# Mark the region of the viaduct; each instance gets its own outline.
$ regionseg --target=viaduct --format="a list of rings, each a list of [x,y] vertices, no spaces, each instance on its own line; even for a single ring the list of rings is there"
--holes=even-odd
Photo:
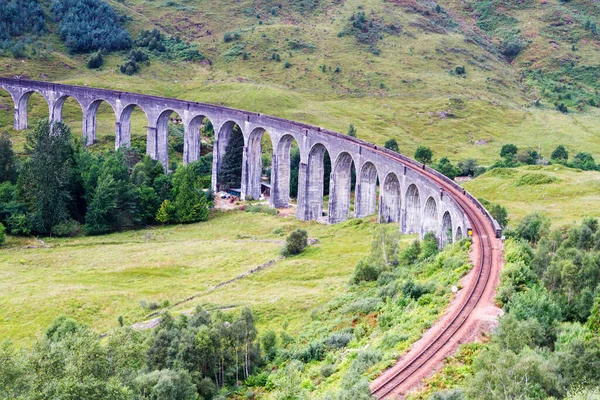
[[[323,216],[324,158],[327,151],[331,160],[330,191],[327,214],[329,223],[341,222],[350,216],[362,217],[377,213],[380,222],[398,224],[402,233],[415,233],[421,236],[428,232],[434,232],[441,246],[462,237],[471,226],[465,212],[449,192],[442,189],[440,182],[451,185],[469,199],[498,230],[499,226],[475,198],[444,176],[409,158],[381,147],[329,130],[267,115],[196,102],[109,90],[0,77],[0,88],[9,92],[14,102],[14,130],[28,129],[27,107],[30,96],[37,91],[48,103],[50,121],[62,121],[63,106],[67,98],[73,97],[81,106],[83,118],[82,124],[84,144],[93,145],[97,134],[97,112],[100,104],[105,101],[113,108],[115,119],[115,148],[130,146],[131,130],[130,118],[135,106],[143,110],[147,118],[147,155],[168,167],[168,126],[170,115],[177,112],[184,126],[184,164],[196,161],[200,156],[200,129],[205,119],[210,120],[214,128],[215,137],[211,189],[215,191],[218,186],[217,178],[227,146],[237,124],[244,138],[241,190],[242,198],[259,198],[261,191],[262,159],[261,140],[266,131],[272,142],[271,206],[277,208],[288,207],[290,199],[290,151],[293,141],[297,142],[301,154],[298,182],[297,217],[302,220],[315,220]],[[353,165],[356,173],[354,210],[351,214],[351,179]]]

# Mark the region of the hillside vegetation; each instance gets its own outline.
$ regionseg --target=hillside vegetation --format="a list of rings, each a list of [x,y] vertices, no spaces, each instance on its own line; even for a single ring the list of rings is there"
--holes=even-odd
[[[599,11],[593,1],[501,2],[363,1],[228,1],[189,0],[157,2],[133,1],[109,2],[133,39],[132,46],[149,55],[149,61],[136,61],[138,71],[129,76],[119,69],[137,57],[128,50],[105,53],[100,70],[86,68],[91,53],[72,53],[59,37],[59,25],[50,18],[51,10],[43,3],[48,34],[24,37],[25,57],[13,58],[7,51],[0,64],[0,74],[127,90],[221,104],[267,113],[346,132],[350,123],[356,126],[359,138],[381,144],[391,137],[398,140],[400,151],[412,155],[417,145],[428,145],[438,157],[447,156],[453,160],[477,157],[483,165],[492,161],[503,143],[515,143],[522,147],[539,147],[546,153],[563,143],[572,154],[585,150],[600,157],[600,142],[594,120],[598,118],[596,76],[598,38],[591,28]],[[138,47],[141,32],[156,27],[164,37],[154,45]],[[9,127],[12,116],[10,98],[1,91],[0,125]],[[106,109],[99,122],[105,135],[112,135],[114,119]],[[38,100],[31,114],[41,117],[47,112]],[[176,50],[169,50],[170,37],[181,40]],[[557,110],[554,102],[563,103],[567,114]],[[191,57],[189,51],[198,51],[199,56]]]

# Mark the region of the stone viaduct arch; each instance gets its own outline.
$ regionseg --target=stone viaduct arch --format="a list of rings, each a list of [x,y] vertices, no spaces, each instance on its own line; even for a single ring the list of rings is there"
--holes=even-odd
[[[261,138],[267,133],[273,146],[270,202],[273,207],[288,207],[290,199],[290,150],[293,143],[297,143],[300,154],[298,177],[297,218],[304,220],[315,220],[323,216],[324,161],[327,156],[331,159],[330,200],[326,214],[330,223],[340,222],[351,216],[361,217],[377,213],[381,222],[397,223],[402,232],[423,235],[429,231],[434,232],[441,246],[462,237],[470,224],[464,212],[449,194],[445,194],[434,180],[423,174],[423,170],[453,185],[442,175],[402,155],[346,135],[321,128],[261,114],[208,104],[109,90],[16,79],[0,78],[0,88],[9,92],[14,103],[14,128],[18,130],[27,129],[27,102],[32,93],[39,92],[47,102],[51,121],[62,120],[62,107],[67,97],[73,97],[81,106],[83,113],[83,135],[88,145],[93,143],[96,137],[96,113],[101,102],[109,103],[115,113],[115,148],[130,146],[130,119],[132,111],[138,106],[147,117],[147,154],[168,168],[168,121],[173,112],[180,116],[184,129],[184,164],[196,161],[200,156],[200,128],[206,119],[212,123],[215,135],[211,190],[217,190],[217,179],[225,151],[235,129],[244,139],[241,185],[241,197],[259,197],[261,188]],[[354,212],[351,211],[352,179],[353,168],[356,174],[354,193]],[[483,210],[482,206],[471,196],[467,194],[470,200]]]

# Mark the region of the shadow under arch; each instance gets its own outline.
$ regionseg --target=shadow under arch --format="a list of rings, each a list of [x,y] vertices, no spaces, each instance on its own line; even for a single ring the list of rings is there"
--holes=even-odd
[[[380,221],[384,223],[400,222],[401,198],[401,191],[399,178],[394,172],[390,172],[385,178],[380,203],[381,216]]]
[[[377,169],[372,162],[365,162],[362,167],[355,187],[356,191],[355,196],[355,215],[359,218],[373,214],[377,211],[377,197],[378,175]]]
[[[458,228],[457,226],[455,237],[455,241],[459,241],[463,239],[463,235],[462,228],[460,225]]]
[[[453,243],[453,231],[452,220],[451,215],[449,211],[445,211],[442,218],[442,224],[440,238],[440,243],[442,248],[449,244]]]
[[[413,183],[407,188],[405,196],[406,210],[405,208],[406,233],[420,233],[421,214],[420,195],[417,186]]]
[[[285,208],[289,206],[292,192],[297,196],[298,190],[298,173],[301,156],[297,140],[292,134],[285,134],[279,141],[273,151],[273,158],[272,173],[273,175],[271,193],[271,204],[276,208]],[[297,152],[297,154],[292,155],[292,152]],[[295,174],[293,177],[292,170]]]
[[[323,206],[326,181],[329,178],[326,173],[326,160],[330,161],[329,153],[327,149],[323,144],[317,143],[311,149],[308,155],[308,161],[307,165],[306,178],[307,189],[305,198],[307,210],[306,220],[315,220],[323,216]]]
[[[352,185],[352,174],[355,169],[352,156],[347,152],[343,152],[338,155],[332,168],[329,201],[329,223],[337,223],[345,220],[350,213]]]

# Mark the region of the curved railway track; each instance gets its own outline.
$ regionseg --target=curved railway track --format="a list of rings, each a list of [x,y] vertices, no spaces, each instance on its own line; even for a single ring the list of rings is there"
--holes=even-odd
[[[465,288],[466,294],[457,307],[430,330],[432,338],[425,343],[415,346],[392,367],[386,371],[372,383],[371,388],[373,395],[380,400],[394,397],[402,394],[430,372],[435,365],[449,354],[454,346],[471,332],[461,331],[486,292],[494,289],[494,279],[490,279],[496,258],[494,253],[497,249],[493,245],[497,229],[490,217],[479,208],[466,193],[455,184],[449,182],[426,170],[418,171],[428,176],[439,184],[441,189],[452,194],[454,199],[467,216],[472,226],[474,255],[475,275],[470,286]],[[406,164],[406,160],[399,160]]]

